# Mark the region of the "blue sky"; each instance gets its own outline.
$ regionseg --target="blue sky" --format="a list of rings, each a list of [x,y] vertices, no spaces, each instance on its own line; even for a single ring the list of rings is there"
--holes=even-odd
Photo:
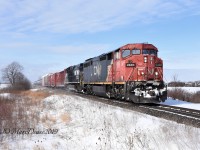
[[[87,59],[115,49],[128,43],[137,43],[146,42],[154,44],[159,50],[159,56],[164,60],[165,76],[165,81],[170,81],[173,75],[178,75],[178,79],[186,81],[199,80],[200,72],[200,64],[199,60],[200,52],[200,2],[197,0],[136,0],[98,0],[94,1],[84,0],[39,0],[35,1],[31,0],[0,0],[0,70],[13,61],[17,61],[24,66],[24,74],[32,81],[34,81],[44,74],[51,72],[59,71],[71,65],[77,64]]]

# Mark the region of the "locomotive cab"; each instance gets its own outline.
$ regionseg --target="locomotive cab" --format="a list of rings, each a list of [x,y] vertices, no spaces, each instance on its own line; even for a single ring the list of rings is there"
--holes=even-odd
[[[125,91],[130,91],[125,94],[126,99],[131,100],[137,103],[154,103],[162,101],[165,101],[167,97],[167,90],[165,85],[163,81],[163,63],[161,59],[157,57],[158,53],[158,49],[154,46],[151,44],[129,44],[127,45],[126,45],[120,49],[121,55],[121,68],[123,68],[120,73],[121,73],[119,78],[118,76],[118,80],[122,79],[126,81]]]

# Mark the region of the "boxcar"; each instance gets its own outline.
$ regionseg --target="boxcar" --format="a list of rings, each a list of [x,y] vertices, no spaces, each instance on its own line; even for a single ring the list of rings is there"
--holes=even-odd
[[[65,70],[55,73],[56,75],[55,74],[56,79],[55,83],[56,81],[56,85],[54,86],[59,87],[64,87],[65,85],[65,80],[66,72],[66,68]]]

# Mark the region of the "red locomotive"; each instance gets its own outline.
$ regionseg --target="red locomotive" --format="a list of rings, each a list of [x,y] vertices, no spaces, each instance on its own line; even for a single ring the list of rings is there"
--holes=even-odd
[[[92,58],[86,60],[85,62],[78,65],[68,67],[64,72],[65,76],[65,81],[61,80],[65,86],[73,86],[77,90],[89,94],[112,97],[118,99],[130,100],[136,103],[156,103],[161,101],[165,101],[167,97],[167,90],[165,85],[163,81],[163,61],[157,56],[158,52],[157,48],[151,44],[141,43],[136,44],[128,44],[108,53]],[[52,73],[51,78],[56,79]],[[57,81],[55,79],[55,86]],[[49,83],[45,84],[49,86]]]

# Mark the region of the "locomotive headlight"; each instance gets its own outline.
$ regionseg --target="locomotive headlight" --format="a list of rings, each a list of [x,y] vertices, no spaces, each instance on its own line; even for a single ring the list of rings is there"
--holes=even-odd
[[[158,76],[158,72],[155,72],[155,75]]]
[[[141,72],[142,75],[144,75],[144,72]]]
[[[144,63],[147,63],[147,56],[144,56]]]

